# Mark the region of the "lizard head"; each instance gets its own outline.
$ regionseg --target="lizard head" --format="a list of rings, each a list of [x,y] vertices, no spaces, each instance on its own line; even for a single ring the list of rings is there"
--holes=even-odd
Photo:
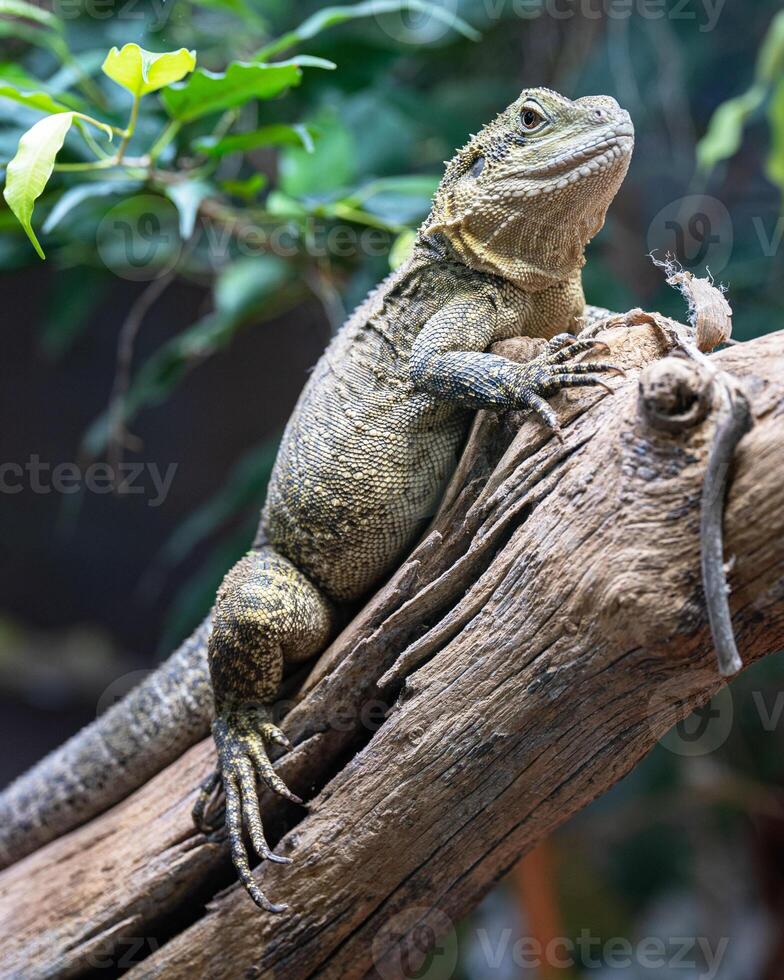
[[[546,88],[525,89],[517,100],[471,139],[448,164],[434,199],[432,212],[420,231],[426,236],[442,233],[467,265],[508,278],[529,289],[541,289],[573,276],[584,264],[583,248],[603,225],[606,211],[627,171],[634,143],[634,130],[628,113],[610,96],[587,97],[572,101]]]

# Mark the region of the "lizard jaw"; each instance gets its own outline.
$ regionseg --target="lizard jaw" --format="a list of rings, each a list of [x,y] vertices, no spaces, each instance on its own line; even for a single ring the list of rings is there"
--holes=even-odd
[[[604,170],[614,162],[630,155],[634,142],[634,130],[631,121],[619,123],[608,129],[599,139],[570,151],[540,166],[527,170],[527,176],[534,178],[568,175],[565,183],[555,186],[566,186],[566,183]]]

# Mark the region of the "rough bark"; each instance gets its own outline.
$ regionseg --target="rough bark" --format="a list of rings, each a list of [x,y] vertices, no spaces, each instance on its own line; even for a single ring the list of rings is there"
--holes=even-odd
[[[667,358],[667,337],[641,315],[602,333],[628,375],[613,381],[614,396],[588,389],[559,396],[556,405],[566,430],[562,445],[534,421],[480,415],[440,513],[419,547],[317,662],[283,724],[296,747],[279,765],[291,788],[312,801],[307,810],[265,798],[263,808],[274,838],[295,863],[258,870],[267,895],[293,908],[282,917],[260,914],[234,881],[224,847],[195,833],[189,818],[196,785],[212,764],[212,747],[203,742],[113,810],[0,873],[0,956],[3,976],[79,976],[98,968],[127,969],[136,977],[398,977],[417,962],[423,935],[447,931],[525,851],[630,770],[684,711],[706,701],[721,684],[707,623],[700,576],[700,495],[717,414],[716,367],[739,377],[756,421],[737,449],[725,514],[725,556],[731,559],[731,617],[745,665],[784,647],[784,332],[723,351],[702,364]]]

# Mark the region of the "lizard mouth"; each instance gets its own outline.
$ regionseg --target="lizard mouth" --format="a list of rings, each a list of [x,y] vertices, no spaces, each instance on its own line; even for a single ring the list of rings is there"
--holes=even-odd
[[[541,166],[528,170],[528,177],[567,177],[572,180],[600,173],[616,162],[629,156],[634,142],[634,130],[631,122],[621,122],[609,129],[598,139],[565,153]]]

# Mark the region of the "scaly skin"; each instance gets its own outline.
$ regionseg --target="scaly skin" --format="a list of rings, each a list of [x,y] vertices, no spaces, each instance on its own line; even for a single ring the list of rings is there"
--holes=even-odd
[[[447,168],[410,259],[360,305],[323,354],[300,398],[283,436],[254,548],[227,575],[217,596],[207,648],[215,710],[213,725],[219,768],[206,782],[195,815],[203,829],[206,796],[222,781],[226,796],[226,827],[237,872],[256,904],[271,911],[281,911],[261,893],[251,873],[243,838],[244,827],[260,857],[278,861],[263,839],[256,780],[294,800],[268,760],[268,745],[288,743],[269,718],[285,663],[310,657],[324,648],[343,609],[366,595],[400,560],[434,512],[476,409],[532,409],[556,432],[559,422],[545,399],[564,387],[598,384],[613,365],[574,360],[597,344],[572,337],[586,311],[580,279],[585,245],[602,226],[606,210],[627,170],[634,136],[628,115],[606,96],[571,101],[546,89],[528,90],[457,153]],[[52,785],[88,783],[108,765],[74,752],[52,756],[0,796],[0,845],[12,859],[40,844],[54,823],[61,833],[69,814],[51,815],[47,802]],[[524,366],[485,352],[494,341],[522,335],[549,339],[543,353]],[[191,656],[180,681],[203,691],[203,660]],[[107,792],[92,789],[74,824],[106,805]],[[75,739],[98,745],[101,720]],[[148,754],[158,756],[164,723],[158,722]],[[145,728],[138,716],[130,720],[138,753],[145,754],[137,734]],[[200,694],[205,722],[210,712],[209,699]],[[64,758],[74,775],[62,775]]]

